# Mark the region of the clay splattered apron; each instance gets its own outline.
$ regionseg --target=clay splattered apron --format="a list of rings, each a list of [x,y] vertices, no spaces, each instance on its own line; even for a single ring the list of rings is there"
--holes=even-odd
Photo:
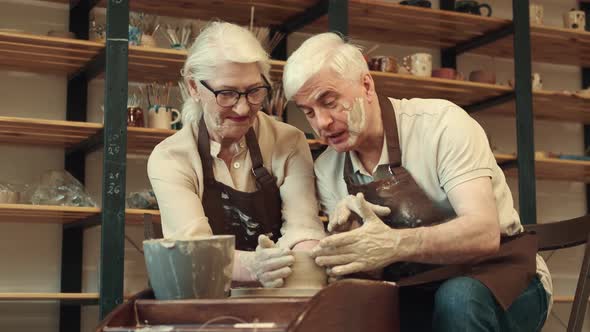
[[[366,184],[355,184],[352,177],[353,171],[350,156],[347,152],[343,174],[349,194],[363,193],[368,202],[391,208],[391,214],[381,219],[391,228],[408,228],[437,225],[455,217],[437,206],[417,184],[410,173],[401,164],[401,155],[394,109],[388,98],[380,97],[379,99],[390,161],[390,165],[380,165],[375,172],[373,182]],[[384,269],[384,279],[396,282],[403,286],[407,286],[443,280],[458,276],[468,276],[477,279],[486,285],[505,309],[525,290],[535,275],[537,245],[535,236],[531,234],[520,234],[516,236],[502,238],[499,252],[474,264],[452,265],[443,266],[439,265],[404,262],[394,263]]]
[[[275,242],[280,236],[280,228],[282,224],[281,211],[282,203],[279,190],[276,184],[276,179],[263,165],[263,161],[254,129],[250,128],[246,135],[246,142],[249,150],[252,163],[252,173],[256,180],[257,192],[241,192],[215,180],[213,170],[213,158],[211,157],[209,136],[205,122],[202,118],[199,123],[198,140],[198,151],[202,161],[204,178],[204,188],[202,202],[205,213],[214,234],[233,234],[236,238],[236,249],[252,251],[256,249],[258,236],[265,233]]]

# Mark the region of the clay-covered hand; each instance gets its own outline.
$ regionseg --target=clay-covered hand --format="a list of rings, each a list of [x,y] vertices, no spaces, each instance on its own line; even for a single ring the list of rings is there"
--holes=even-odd
[[[355,222],[354,217],[352,215],[350,205],[354,205],[357,197],[353,195],[348,195],[338,203],[332,212],[329,216],[329,222],[327,228],[328,232],[341,232],[350,231]],[[374,212],[378,216],[384,217],[391,213],[390,208],[374,204],[365,201],[368,208]]]
[[[318,265],[329,267],[327,272],[331,276],[341,276],[358,272],[364,272],[376,270],[403,259],[407,254],[414,252],[419,244],[416,237],[407,238],[406,230],[398,230],[390,228],[377,216],[363,195],[360,193],[346,201],[348,209],[355,212],[363,219],[364,223],[361,227],[348,232],[329,236],[321,240],[319,244],[312,252]]]
[[[265,235],[260,235],[258,239],[258,245],[256,249],[247,259],[246,267],[250,272],[254,279],[258,280],[265,288],[273,288],[282,287],[284,283],[284,278],[288,277],[292,272],[290,267],[294,262],[294,257],[290,249],[280,248],[269,238]]]

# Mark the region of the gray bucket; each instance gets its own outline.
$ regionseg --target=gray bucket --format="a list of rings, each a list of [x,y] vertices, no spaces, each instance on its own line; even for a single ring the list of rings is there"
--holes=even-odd
[[[223,298],[228,296],[231,284],[235,244],[235,235],[219,235],[217,236],[201,237],[188,240],[154,239],[143,241],[144,253],[149,279],[157,300],[164,300],[204,298]]]

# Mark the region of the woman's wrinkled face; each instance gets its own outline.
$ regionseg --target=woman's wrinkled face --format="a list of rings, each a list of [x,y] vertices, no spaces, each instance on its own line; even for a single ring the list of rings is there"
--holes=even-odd
[[[357,147],[366,135],[365,131],[368,126],[367,110],[367,91],[362,84],[343,79],[331,71],[323,71],[315,75],[309,80],[304,85],[293,98],[296,104],[304,113],[309,123],[321,140],[333,147],[338,152],[350,151]]]
[[[237,103],[232,106],[219,106],[217,99],[223,98],[223,94],[216,98],[215,94],[199,82],[191,82],[191,86],[197,88],[192,91],[193,97],[199,99],[204,111],[204,119],[208,129],[211,139],[221,143],[230,143],[239,141],[247,132],[254,122],[257,113],[261,108],[263,104],[253,105],[248,102],[246,96],[241,95]],[[257,63],[228,63],[219,67],[216,72],[216,78],[204,82],[214,91],[225,90],[233,90],[239,92],[245,92],[257,87],[266,85],[263,80]]]

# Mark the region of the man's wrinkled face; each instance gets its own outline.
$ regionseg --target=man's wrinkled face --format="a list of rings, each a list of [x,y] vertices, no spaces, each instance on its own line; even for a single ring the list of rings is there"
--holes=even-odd
[[[332,71],[326,70],[320,72],[307,81],[293,98],[296,104],[304,113],[309,123],[321,140],[333,147],[338,152],[350,151],[357,147],[364,136],[364,132],[367,127],[367,114],[365,110],[367,106],[366,98],[366,90],[360,81],[356,82],[344,79]]]

